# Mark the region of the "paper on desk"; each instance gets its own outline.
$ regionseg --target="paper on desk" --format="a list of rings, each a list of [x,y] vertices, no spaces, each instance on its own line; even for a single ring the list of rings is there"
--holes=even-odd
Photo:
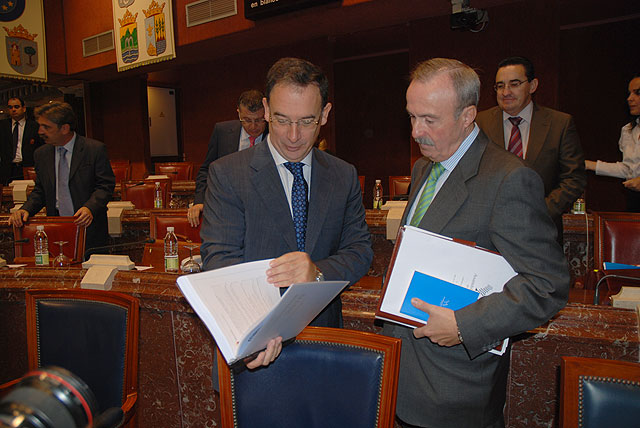
[[[142,271],[154,268],[152,267],[154,266],[140,266],[136,265],[135,268],[136,270],[141,271]]]

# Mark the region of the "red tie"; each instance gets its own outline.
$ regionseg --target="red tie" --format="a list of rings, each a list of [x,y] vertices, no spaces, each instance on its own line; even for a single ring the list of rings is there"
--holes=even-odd
[[[509,120],[513,126],[511,132],[508,148],[510,152],[522,158],[523,156],[523,148],[521,134],[519,129],[519,125],[523,119],[520,117],[510,117]]]
[[[251,136],[249,136],[250,143],[250,147],[253,147],[255,145],[255,141],[257,137]]]

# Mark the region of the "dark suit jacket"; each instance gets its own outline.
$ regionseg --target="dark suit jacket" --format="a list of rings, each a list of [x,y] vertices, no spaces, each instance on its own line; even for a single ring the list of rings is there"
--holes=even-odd
[[[201,235],[202,240],[201,253],[206,270],[252,261],[278,257],[286,253],[297,251],[295,232],[290,208],[274,161],[267,144],[260,144],[252,148],[238,152],[220,159],[210,165],[207,186]],[[369,231],[366,224],[359,183],[355,168],[345,162],[314,148],[309,200],[305,250],[324,275],[326,280],[346,280],[353,284],[368,272],[373,256]],[[341,305],[339,296],[314,320],[313,325],[336,327],[341,326]]]
[[[215,126],[208,145],[207,154],[205,160],[200,168],[196,178],[196,186],[194,204],[204,203],[204,198],[206,187],[209,165],[214,161],[229,154],[237,152],[239,148],[239,143],[242,127],[240,120],[233,120],[217,123]],[[266,136],[268,133],[268,127],[266,127],[261,141],[266,143]]]
[[[21,153],[23,161],[23,167],[34,166],[33,152],[39,147],[44,144],[38,133],[39,124],[33,120],[27,119],[25,125],[23,136]],[[6,184],[10,170],[4,168],[11,166],[10,165],[13,159],[13,149],[12,122],[11,118],[0,121],[0,157],[2,162],[3,170],[1,174],[3,178],[2,182]]]
[[[69,178],[69,186],[75,212],[84,205],[91,211],[93,218],[91,225],[87,228],[86,243],[86,250],[98,246],[105,245],[108,236],[107,215],[107,204],[111,199],[115,185],[115,177],[111,168],[106,147],[103,143],[76,134],[76,139],[72,156]],[[47,143],[35,152],[34,157],[37,176],[35,187],[22,207],[32,216],[46,206],[48,216],[57,216],[56,202],[55,147]]]
[[[526,331],[545,322],[566,304],[569,287],[569,274],[566,260],[555,238],[555,229],[545,207],[542,183],[538,175],[515,156],[489,142],[481,131],[434,198],[418,227],[443,235],[473,242],[482,247],[501,253],[518,274],[506,283],[503,292],[489,295],[454,313],[465,344],[444,348],[425,338],[415,339],[410,328],[388,323],[384,326],[385,334],[403,338],[397,412],[401,419],[410,424],[434,427],[485,427],[496,421],[503,410],[509,362],[509,351],[500,357],[486,352],[504,339]],[[424,157],[414,164],[409,202],[402,221],[406,224],[406,217],[431,169],[431,163]]]
[[[578,134],[571,115],[534,104],[525,163],[537,172],[543,180],[547,206],[550,214],[556,223],[561,222],[561,216],[583,192],[586,185],[586,177],[584,157]],[[478,114],[476,121],[481,128],[490,139],[504,149],[504,129],[501,109],[497,106]]]

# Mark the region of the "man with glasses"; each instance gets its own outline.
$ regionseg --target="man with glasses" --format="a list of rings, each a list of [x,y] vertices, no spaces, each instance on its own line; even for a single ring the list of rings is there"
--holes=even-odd
[[[13,180],[23,179],[23,167],[34,167],[33,152],[44,143],[38,135],[38,125],[36,121],[26,118],[26,107],[24,101],[18,97],[13,97],[8,100],[7,107],[10,119],[3,120],[0,126],[0,135],[1,181],[4,185]]]
[[[239,98],[237,109],[239,120],[234,120],[217,123],[210,138],[206,157],[197,175],[195,196],[193,205],[188,211],[188,218],[191,225],[196,228],[200,221],[200,216],[203,210],[204,195],[206,190],[209,165],[214,161],[229,154],[252,147],[264,141],[268,132],[267,123],[264,118],[264,109],[262,104],[263,94],[256,90],[250,90],[242,93]]]
[[[558,240],[562,240],[562,215],[583,192],[586,184],[586,177],[583,154],[578,134],[572,117],[568,114],[538,105],[532,101],[532,96],[538,88],[539,81],[535,76],[533,64],[527,59],[522,57],[509,57],[499,63],[494,86],[496,93],[498,106],[478,113],[476,122],[491,140],[524,159],[525,163],[537,172],[543,180],[545,189],[545,199],[548,210],[555,223],[559,233]]]
[[[222,158],[211,164],[204,204],[201,253],[205,270],[275,257],[266,273],[268,282],[277,287],[287,287],[293,283],[328,280],[346,280],[353,284],[367,273],[373,257],[370,235],[366,222],[357,173],[353,166],[314,147],[321,126],[325,125],[332,106],[328,101],[328,79],[318,67],[305,60],[294,58],[283,58],[276,62],[268,72],[264,99],[265,117],[271,124],[266,143]],[[310,324],[317,326],[342,327],[341,298],[336,297]],[[281,345],[278,337],[248,367],[267,365],[280,353]]]

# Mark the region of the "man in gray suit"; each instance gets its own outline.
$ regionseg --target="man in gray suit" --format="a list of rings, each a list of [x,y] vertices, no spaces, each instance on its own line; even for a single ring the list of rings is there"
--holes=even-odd
[[[267,123],[264,118],[264,110],[262,102],[263,94],[256,90],[250,90],[242,93],[239,98],[237,109],[239,120],[228,121],[217,123],[210,138],[206,158],[199,170],[196,180],[196,188],[193,206],[189,208],[187,216],[190,223],[193,227],[197,227],[200,221],[200,216],[204,207],[204,196],[206,188],[209,165],[214,161],[229,154],[249,148],[265,140],[268,132]]]
[[[525,162],[541,176],[544,184],[547,208],[559,231],[558,240],[562,241],[562,215],[583,192],[586,185],[586,177],[583,152],[573,118],[568,114],[538,105],[532,101],[532,96],[537,89],[538,84],[533,65],[528,59],[521,57],[509,57],[500,62],[495,80],[495,88],[498,106],[479,113],[476,122],[489,138],[497,144],[519,155]]]
[[[353,166],[313,147],[321,128],[327,121],[331,105],[328,101],[328,80],[320,69],[306,60],[284,57],[273,65],[267,75],[266,96],[264,100],[265,118],[271,123],[267,143],[223,157],[210,165],[204,204],[201,253],[205,269],[213,269],[245,262],[274,258],[267,273],[267,281],[278,287],[287,287],[293,283],[328,280],[346,280],[353,284],[367,273],[373,256],[369,231],[366,224],[357,172]],[[342,322],[340,297],[336,297],[310,324],[341,328]],[[279,339],[271,342],[267,348],[250,366],[267,365],[280,353]]]
[[[403,339],[398,391],[397,414],[406,427],[504,427],[503,410],[509,364],[509,349],[501,356],[487,352],[507,338],[522,333],[545,322],[567,303],[569,275],[565,259],[555,237],[554,226],[545,207],[543,185],[539,176],[518,158],[490,142],[475,123],[480,85],[478,76],[471,68],[456,60],[437,58],[419,64],[413,72],[407,95],[407,108],[412,124],[412,134],[424,156],[415,163],[412,173],[411,192],[402,222],[450,237],[473,242],[480,246],[501,253],[518,274],[504,285],[504,291],[492,294],[456,311],[414,299],[411,304],[430,315],[427,324],[414,330],[387,322],[383,333]]]

